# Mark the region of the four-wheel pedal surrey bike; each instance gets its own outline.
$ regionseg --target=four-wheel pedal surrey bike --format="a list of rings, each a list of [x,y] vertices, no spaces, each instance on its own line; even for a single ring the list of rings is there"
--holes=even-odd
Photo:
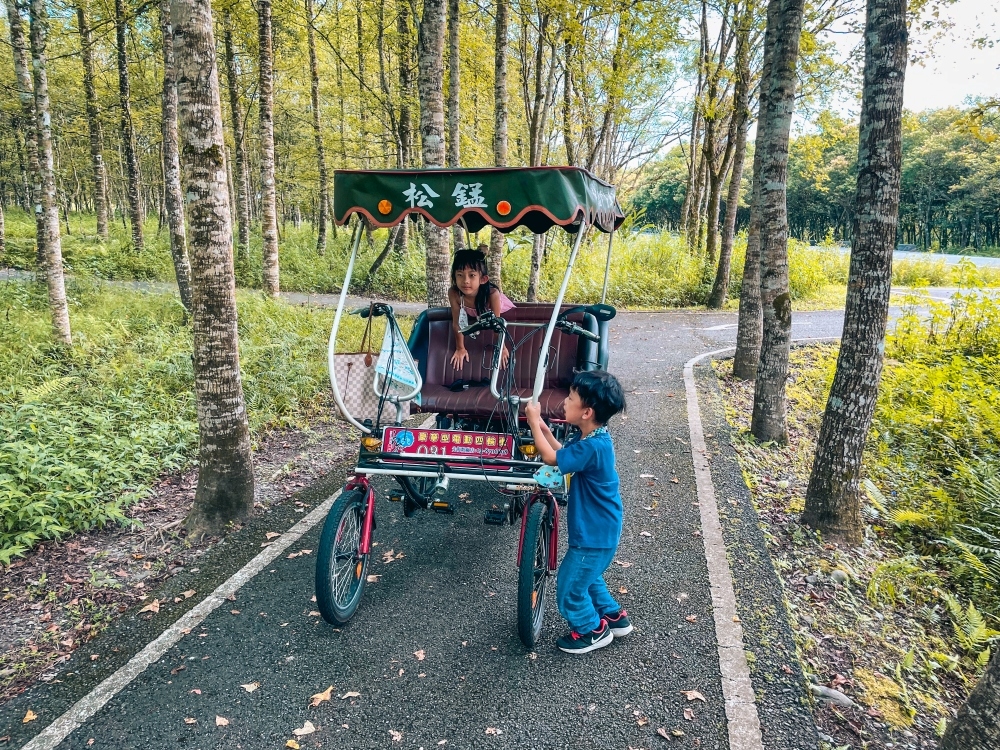
[[[616,314],[615,308],[605,304],[613,235],[624,219],[612,185],[577,167],[336,171],[334,181],[335,221],[343,226],[355,215],[350,257],[329,340],[328,357],[332,388],[339,410],[362,434],[356,468],[328,515],[321,535],[316,573],[316,601],[326,622],[344,626],[354,615],[364,592],[378,502],[371,477],[387,474],[400,485],[387,499],[400,504],[405,517],[423,511],[454,513],[449,484],[460,480],[485,482],[493,499],[485,510],[486,524],[519,524],[517,633],[528,648],[534,647],[542,630],[547,584],[556,570],[560,509],[567,493],[542,488],[533,477],[541,461],[519,407],[535,400],[556,438],[565,441],[572,429],[563,419],[562,404],[576,371],[608,368],[609,322]],[[539,235],[558,225],[575,237],[555,303],[520,303],[501,317],[482,313],[463,331],[469,359],[458,372],[449,363],[455,347],[450,308],[430,308],[418,316],[406,346],[390,305],[374,302],[349,314],[386,318],[387,366],[376,367],[372,387],[379,401],[376,419],[358,420],[348,412],[335,375],[335,346],[361,238],[367,227],[394,227],[413,213],[443,228],[461,224],[471,234],[491,225],[506,234],[522,226]],[[582,240],[592,227],[609,235],[601,304],[562,305]],[[403,407],[408,401],[413,411],[437,415],[432,426],[414,428],[402,424]],[[503,347],[510,353],[506,366],[501,366]]]

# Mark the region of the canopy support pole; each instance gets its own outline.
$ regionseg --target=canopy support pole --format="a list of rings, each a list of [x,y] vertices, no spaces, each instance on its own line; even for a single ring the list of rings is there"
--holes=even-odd
[[[609,240],[605,271],[601,298],[600,303],[604,304],[606,300],[607,291],[609,283],[609,278],[614,232],[614,226],[612,221],[612,227],[609,233]]]
[[[351,253],[343,284],[340,293],[328,346],[328,365],[330,378],[336,404],[345,419],[364,433],[370,433],[373,431],[359,422],[348,412],[338,387],[334,365],[336,340],[350,282],[352,277],[354,266],[362,235],[365,222],[364,217],[359,217],[359,220],[355,226],[351,243]]]
[[[569,278],[583,238],[586,233],[587,225],[585,221],[581,221],[581,225],[577,233],[562,284],[553,308],[539,355],[533,392],[531,400],[537,403],[543,389],[548,360],[548,351],[559,314],[561,305],[567,289]]]

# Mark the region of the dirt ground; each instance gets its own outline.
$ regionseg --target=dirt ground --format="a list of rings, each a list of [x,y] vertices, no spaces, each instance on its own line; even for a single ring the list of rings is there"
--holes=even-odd
[[[196,542],[188,539],[182,523],[192,505],[197,481],[197,468],[193,466],[182,472],[162,477],[143,500],[130,507],[126,514],[135,523],[76,534],[64,541],[46,541],[4,570],[0,605],[0,706],[36,682],[54,679],[59,664],[92,639],[118,615],[148,599],[147,593],[184,569],[197,572],[198,559],[220,539],[212,536]],[[356,438],[343,422],[320,416],[303,428],[272,433],[262,437],[255,453],[255,512],[290,499],[297,491],[325,475],[356,450]]]

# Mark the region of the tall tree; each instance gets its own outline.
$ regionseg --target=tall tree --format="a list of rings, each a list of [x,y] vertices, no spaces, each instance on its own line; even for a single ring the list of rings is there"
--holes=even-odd
[[[164,67],[162,97],[162,120],[161,124],[164,182],[164,200],[167,217],[170,247],[180,298],[185,308],[191,311],[191,271],[186,244],[183,198],[180,177],[177,123],[177,93],[170,0],[160,0],[160,21]]]
[[[443,167],[445,163],[445,142],[443,84],[443,54],[445,31],[445,0],[425,0],[422,19],[419,28],[418,51],[418,90],[420,101],[420,128],[422,140],[423,168]],[[444,306],[448,304],[449,274],[450,268],[447,231],[428,221],[425,232],[426,256],[427,302],[432,306]]]
[[[733,111],[730,123],[729,141],[733,144],[733,162],[726,202],[726,210],[721,232],[721,245],[716,276],[707,306],[713,309],[722,309],[728,296],[732,254],[735,238],[735,228],[745,162],[750,115],[749,99],[751,83],[750,60],[750,38],[753,20],[754,0],[747,0],[736,26],[735,85]]]
[[[786,183],[789,135],[794,103],[797,64],[803,15],[804,0],[770,0],[768,7],[768,36],[773,31],[774,44],[769,77],[760,84],[768,90],[765,109],[761,108],[759,124],[762,144],[760,179],[761,306],[763,313],[763,333],[757,373],[751,431],[759,441],[787,441],[785,390],[787,376],[791,326],[791,303],[789,289],[787,248],[788,230],[786,195]]]
[[[185,522],[192,534],[219,533],[228,523],[252,512],[254,481],[247,416],[240,375],[231,226],[228,192],[219,188],[226,182],[226,170],[221,105],[210,0],[172,0],[170,7],[174,30],[182,162],[186,189],[193,283],[193,359],[200,441],[198,482],[193,506]]]
[[[143,226],[144,216],[142,201],[141,175],[135,137],[131,106],[131,92],[126,50],[128,21],[125,8],[125,0],[115,0],[115,19],[120,108],[121,112],[121,139],[127,179],[127,190],[133,247],[136,252],[141,252],[144,248]]]
[[[273,96],[273,46],[271,0],[258,0],[259,83],[259,110],[261,178],[261,219],[263,239],[263,282],[265,292],[273,297],[279,296],[279,267],[275,167],[274,127],[273,116],[274,103]]]
[[[1000,649],[996,649],[985,671],[954,719],[949,724],[939,743],[940,750],[976,750],[1000,747],[1000,664]]]
[[[413,152],[413,112],[417,104],[414,86],[413,55],[413,35],[409,0],[397,0],[397,26],[399,81],[399,94],[400,104],[398,122],[399,167],[404,169],[412,166]],[[409,240],[409,220],[403,220],[395,234],[394,243],[397,249],[406,252]]]
[[[310,64],[312,121],[319,177],[317,251],[321,255],[325,252],[327,241],[327,219],[329,204],[328,176],[321,127],[321,118],[319,102],[319,82],[314,23],[313,0],[304,0],[307,19],[307,41]]]
[[[105,241],[108,237],[108,216],[105,167],[103,157],[103,135],[98,102],[96,92],[92,49],[93,45],[91,30],[87,21],[85,5],[83,1],[79,0],[76,7],[79,33],[81,38],[81,54],[83,69],[83,78],[94,185],[93,198],[96,216],[98,237]]]
[[[56,339],[67,346],[72,343],[71,330],[64,284],[59,217],[59,208],[56,197],[56,190],[51,123],[51,112],[48,88],[46,48],[49,22],[44,0],[31,0],[30,13],[30,40],[37,134],[41,179],[41,186],[36,198],[40,205],[46,221],[45,245],[46,259],[46,281],[53,328]]]
[[[460,9],[459,0],[448,0],[447,15],[449,59],[449,79],[447,105],[447,166],[452,167],[460,166],[460,76]],[[456,250],[465,246],[464,233],[460,225],[456,224],[453,230]]]
[[[852,543],[860,543],[863,529],[860,511],[859,488],[862,457],[875,408],[883,362],[884,345],[892,276],[892,256],[896,245],[902,165],[902,115],[904,79],[907,62],[907,35],[906,0],[868,0],[865,34],[865,60],[852,249],[844,324],[835,375],[822,421],[802,518],[803,522]]]
[[[249,258],[250,209],[249,162],[244,120],[239,92],[239,81],[233,41],[233,27],[231,7],[227,6],[223,11],[223,45],[234,145],[234,170],[237,234],[236,246],[238,255],[245,260]]]
[[[39,283],[45,280],[48,221],[42,207],[41,196],[43,178],[39,159],[34,86],[29,59],[29,44],[25,33],[21,10],[27,5],[20,5],[17,0],[5,0],[18,93],[21,106],[21,119],[24,131],[24,150],[27,156],[26,193],[36,224],[36,276]]]
[[[495,165],[499,167],[507,166],[508,136],[507,48],[508,44],[508,19],[509,7],[508,0],[496,0],[494,90],[494,136],[493,145]],[[503,234],[494,227],[491,234],[488,268],[492,281],[498,285],[502,283],[501,274],[505,240]]]

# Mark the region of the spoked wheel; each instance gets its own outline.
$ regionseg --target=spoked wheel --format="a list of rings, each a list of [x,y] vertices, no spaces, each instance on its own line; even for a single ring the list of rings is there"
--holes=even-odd
[[[347,623],[356,611],[361,599],[366,579],[368,556],[360,554],[361,534],[366,504],[366,492],[361,489],[342,493],[330,510],[324,525],[319,544],[316,573],[316,602],[323,617],[329,624],[342,625]]]
[[[398,477],[404,489],[403,508],[404,516],[408,518],[413,516],[416,511],[427,507],[427,502],[436,483],[436,479],[432,477]]]
[[[549,579],[548,565],[550,544],[550,523],[545,502],[536,502],[530,508],[524,535],[518,583],[518,635],[526,647],[534,648],[540,636],[543,622],[545,606],[545,596]]]

